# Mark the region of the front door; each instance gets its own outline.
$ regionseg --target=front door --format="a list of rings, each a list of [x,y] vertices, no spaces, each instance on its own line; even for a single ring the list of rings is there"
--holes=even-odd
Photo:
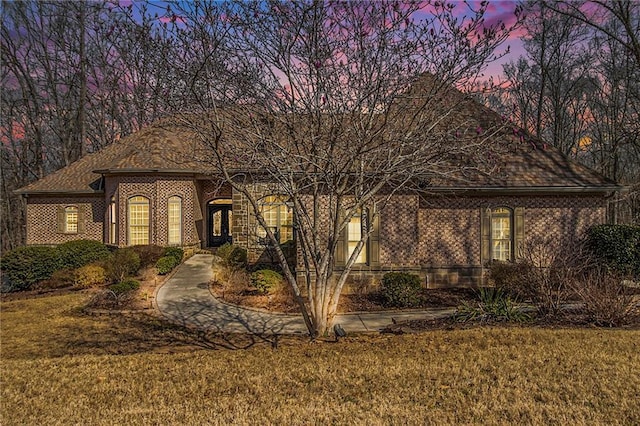
[[[232,233],[231,229],[232,217],[232,206],[229,204],[208,204],[208,247],[218,247],[226,243],[232,243]]]

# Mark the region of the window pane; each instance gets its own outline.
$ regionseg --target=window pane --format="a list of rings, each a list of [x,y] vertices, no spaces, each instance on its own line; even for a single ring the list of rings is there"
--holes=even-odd
[[[129,245],[145,245],[149,244],[149,201],[146,197],[137,196],[129,199],[128,219],[129,223]]]
[[[347,231],[347,237],[348,241],[347,248],[347,260],[350,258],[362,236],[361,219],[360,213],[352,218],[348,224]],[[362,247],[361,251],[356,260],[356,263],[365,263],[367,255],[366,254],[366,245]]]
[[[293,240],[293,209],[286,204],[284,196],[268,196],[262,199],[261,207],[261,211],[267,227],[271,229],[280,243],[284,243]],[[257,230],[258,237],[266,238],[266,231],[260,225]]]
[[[168,210],[168,244],[181,244],[182,240],[181,231],[182,224],[181,217],[181,199],[178,197],[172,197],[169,199]]]
[[[222,212],[223,211],[219,210],[213,213],[213,235],[214,237],[218,237],[222,235]]]
[[[78,233],[78,209],[75,207],[65,207],[65,232],[70,233]]]
[[[511,210],[504,208],[497,208],[492,210],[491,227],[492,253],[492,259],[503,261],[511,260],[512,232],[511,227],[512,219]]]

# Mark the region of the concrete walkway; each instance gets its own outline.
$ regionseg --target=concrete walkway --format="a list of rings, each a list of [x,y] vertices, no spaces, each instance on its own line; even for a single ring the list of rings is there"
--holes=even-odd
[[[198,254],[184,262],[157,292],[156,301],[159,311],[171,321],[187,326],[196,327],[204,330],[237,333],[270,334],[307,334],[302,316],[264,312],[228,304],[215,299],[209,290],[208,284],[212,277],[212,255]],[[341,314],[337,316],[335,323],[340,324],[348,332],[364,332],[379,331],[392,323],[392,318],[398,321],[418,319],[433,319],[450,315],[456,310],[451,308],[414,311],[401,311]]]

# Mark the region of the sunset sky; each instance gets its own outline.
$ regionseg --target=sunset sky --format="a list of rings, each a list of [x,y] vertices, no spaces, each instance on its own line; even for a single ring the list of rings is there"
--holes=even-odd
[[[492,25],[502,21],[508,26],[513,24],[516,20],[514,12],[518,3],[516,0],[490,0],[487,10],[486,19],[487,24]],[[501,47],[496,53],[504,52],[508,45],[510,48],[510,53],[499,60],[489,65],[484,75],[498,77],[502,72],[502,64],[503,64],[515,59],[524,53],[520,36],[524,32],[520,29],[513,32],[510,37]],[[448,2],[456,4],[456,11],[459,17],[470,13],[469,6],[475,9],[480,7],[481,0],[448,0]],[[161,21],[163,19],[162,15],[167,9],[167,3],[163,1],[151,2],[152,9],[157,9],[150,11],[159,13]],[[127,0],[119,0],[120,6],[136,5],[135,1]],[[169,20],[169,17],[163,18]]]

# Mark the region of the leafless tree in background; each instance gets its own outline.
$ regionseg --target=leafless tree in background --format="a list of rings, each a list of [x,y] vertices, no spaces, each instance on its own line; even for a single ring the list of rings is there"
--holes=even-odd
[[[101,148],[174,110],[175,99],[183,95],[172,62],[176,56],[175,51],[184,47],[172,40],[168,32],[175,23],[166,18],[166,10],[142,3],[126,7],[118,7],[109,2],[63,2],[41,1],[4,3],[2,9],[1,47],[2,58],[1,69],[2,152],[1,225],[3,250],[20,245],[24,237],[24,203],[12,191],[78,159],[81,155]]]
[[[616,198],[610,210],[610,219],[615,222],[640,223],[640,198],[638,194],[640,178],[640,64],[639,60],[640,16],[640,3],[629,1],[554,1],[534,0],[521,3],[528,14],[525,26],[524,44],[527,54],[503,67],[507,85],[500,95],[505,113],[509,113],[515,122],[532,133],[551,142],[565,153],[594,168],[609,178],[629,186],[631,191]]]

